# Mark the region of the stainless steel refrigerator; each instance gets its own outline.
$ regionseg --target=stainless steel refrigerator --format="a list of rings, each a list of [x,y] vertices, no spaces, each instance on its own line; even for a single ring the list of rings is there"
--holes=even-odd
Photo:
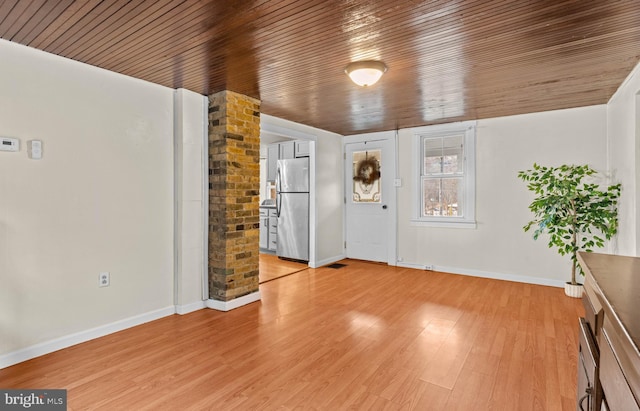
[[[278,160],[277,164],[276,181],[277,238],[276,253],[279,257],[308,261],[309,257],[309,158],[304,158]]]

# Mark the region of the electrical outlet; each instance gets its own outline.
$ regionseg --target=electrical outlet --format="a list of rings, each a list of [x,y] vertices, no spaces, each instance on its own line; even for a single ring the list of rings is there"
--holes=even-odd
[[[99,287],[106,287],[110,285],[110,273],[108,272],[102,272],[100,273],[99,274]]]
[[[432,265],[425,265],[424,268],[425,270],[429,270],[430,271],[434,270],[434,266]]]

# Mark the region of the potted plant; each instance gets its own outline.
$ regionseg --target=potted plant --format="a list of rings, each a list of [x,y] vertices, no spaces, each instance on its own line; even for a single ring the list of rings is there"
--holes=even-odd
[[[535,225],[533,237],[537,239],[542,233],[547,233],[549,237],[548,246],[557,248],[559,254],[571,256],[571,281],[566,283],[565,292],[568,296],[577,297],[582,296],[582,285],[576,281],[576,273],[584,275],[577,261],[577,251],[591,252],[594,247],[604,247],[604,239],[608,240],[616,234],[618,225],[617,203],[622,185],[616,184],[602,188],[590,178],[598,173],[587,165],[562,165],[558,167],[546,167],[534,164],[532,169],[518,172],[518,177],[527,183],[527,188],[536,195],[529,208],[534,214],[534,219],[526,224],[523,228],[525,232]]]

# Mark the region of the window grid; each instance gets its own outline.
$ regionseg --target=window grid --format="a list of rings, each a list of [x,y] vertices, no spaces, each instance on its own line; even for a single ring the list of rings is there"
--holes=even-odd
[[[421,152],[422,163],[421,172],[421,216],[426,217],[464,217],[464,158],[464,135],[454,135],[450,136],[422,137]]]
[[[476,229],[475,212],[475,188],[476,162],[475,156],[476,134],[476,121],[470,121],[421,127],[413,129],[412,149],[413,153],[413,200],[410,223],[415,226],[448,228]]]

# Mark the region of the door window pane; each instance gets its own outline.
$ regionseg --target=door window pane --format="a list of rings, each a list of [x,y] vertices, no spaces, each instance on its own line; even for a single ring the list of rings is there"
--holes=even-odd
[[[381,203],[381,149],[375,150],[354,152],[352,158],[353,162],[353,186],[352,201],[355,203]]]

